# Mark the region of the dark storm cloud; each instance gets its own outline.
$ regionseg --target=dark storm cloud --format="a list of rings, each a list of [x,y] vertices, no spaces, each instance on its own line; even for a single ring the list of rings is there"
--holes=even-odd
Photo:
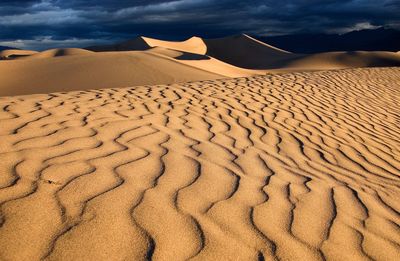
[[[228,0],[139,0],[135,1],[127,0],[73,0],[65,1],[59,0],[25,1],[1,0],[0,5],[0,45],[11,44],[15,41],[17,47],[31,47],[35,44],[44,48],[51,46],[60,46],[73,43],[78,46],[97,41],[104,42],[130,38],[140,35],[144,35],[169,39],[181,39],[194,35],[206,37],[215,37],[245,32],[260,35],[283,34],[302,32],[344,32],[355,29],[372,28],[379,26],[400,27],[400,0],[384,0],[380,1],[360,0],[345,0],[339,1],[323,0],[258,0],[250,1]]]

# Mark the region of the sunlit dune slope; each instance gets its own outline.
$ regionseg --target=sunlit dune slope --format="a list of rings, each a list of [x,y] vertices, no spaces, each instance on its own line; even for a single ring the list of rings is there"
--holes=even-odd
[[[27,50],[11,49],[8,49],[6,50],[0,51],[0,60],[16,59],[30,56],[39,52],[35,51]]]
[[[147,44],[152,47],[162,47],[166,48],[185,52],[189,53],[200,54],[204,55],[207,51],[207,47],[202,39],[198,37],[193,37],[185,41],[179,42],[168,41],[164,41],[156,39],[144,37],[142,37]]]
[[[3,76],[0,82],[0,96],[35,93],[46,93],[51,92],[105,88],[108,87],[120,87],[132,85],[158,84],[222,78],[219,74],[206,71],[178,62],[171,58],[150,53],[142,52],[121,52],[91,53],[88,51],[84,50],[68,55],[51,58],[48,57],[57,56],[57,52],[52,51],[39,53],[34,55],[38,60],[32,57],[21,60],[3,61],[0,62],[0,71]],[[89,52],[84,54],[81,52]]]

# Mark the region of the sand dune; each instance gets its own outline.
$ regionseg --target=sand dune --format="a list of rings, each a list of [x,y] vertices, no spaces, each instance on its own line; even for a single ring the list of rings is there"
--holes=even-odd
[[[142,37],[145,42],[151,47],[162,47],[166,48],[185,52],[189,53],[200,54],[206,54],[207,50],[207,47],[202,39],[198,37],[193,37],[185,41],[179,42],[168,41],[164,41],[156,39],[144,37]]]
[[[77,48],[58,48],[56,49],[52,49],[41,52],[31,55],[27,57],[28,59],[35,58],[50,58],[66,56],[79,55],[85,55],[93,53],[93,52],[88,50]]]
[[[90,54],[94,52],[88,50],[77,48],[57,48],[55,49],[51,49],[44,51],[40,52],[28,50],[11,50],[13,49],[0,51],[0,60],[10,60],[22,59],[45,58],[50,58],[66,56]]]
[[[0,98],[0,212],[0,260],[111,260],[188,260],[396,260],[400,255],[400,68],[376,68],[282,74],[178,84],[111,89]]]
[[[207,55],[235,66],[252,69],[265,69],[267,63],[270,65],[277,60],[293,56],[288,52],[261,42],[246,35],[239,35],[235,36],[217,39],[204,39],[197,37],[193,37],[185,41],[179,42],[169,41],[165,41],[144,37],[140,37],[120,43],[111,45],[87,47],[88,50],[97,51],[108,51],[147,50],[153,47],[157,47],[201,55]]]
[[[0,72],[6,76],[0,82],[0,96],[29,94],[91,89],[112,88],[141,85],[164,84],[232,77],[241,77],[261,74],[265,74],[265,71],[248,70],[225,63],[209,56],[161,47],[150,47],[145,51],[93,52],[88,50],[75,48],[53,49],[41,52],[26,53],[23,57],[0,62]],[[11,52],[4,51],[4,55],[10,56]]]
[[[12,49],[8,49],[6,50],[0,51],[0,60],[16,59],[25,57],[33,55],[39,53],[36,51],[26,50]]]
[[[213,72],[217,73],[226,77],[242,77],[256,75],[260,74],[264,74],[267,72],[260,70],[250,70],[237,67],[221,61],[209,56],[175,50],[162,47],[155,47],[148,50],[148,52],[158,54],[172,58],[178,61],[183,64],[189,65],[206,71]]]
[[[357,52],[332,52],[316,54],[295,54],[264,43],[245,34],[215,39],[203,39],[198,37],[194,37],[182,42],[165,41],[144,37],[139,37],[132,40],[113,45],[90,47],[88,49],[96,51],[115,51],[138,50],[148,50],[154,47],[160,47],[169,50],[173,50],[200,55],[194,56],[192,60],[201,60],[204,55],[243,69],[263,70],[267,72],[273,72],[277,70],[282,72],[289,71],[321,70],[332,69],[342,69],[347,68],[400,66],[400,58],[395,52],[365,52],[361,51]]]
[[[240,68],[269,71],[273,70],[286,71],[322,70],[331,69],[337,69],[367,67],[400,66],[400,58],[396,53],[390,52],[332,52],[316,54],[294,54],[259,41],[247,35],[244,34],[216,39],[202,39],[198,37],[193,37],[183,42],[163,41],[145,37],[141,37],[115,45],[95,48],[93,50],[101,51],[114,50],[148,50],[154,47],[159,47],[169,50],[173,50],[187,53],[198,54],[191,60],[201,60],[204,55]]]
[[[280,49],[262,42],[243,34],[244,35],[240,35],[216,39],[205,40],[207,47],[207,54],[220,60],[242,68],[255,69],[265,69],[273,67],[279,61],[298,56],[298,55]]]
[[[217,39],[205,39],[194,37],[182,42],[165,41],[144,37],[140,37],[114,45],[94,46],[83,49],[75,48],[55,49],[39,52],[20,50],[8,50],[0,52],[0,75],[7,75],[0,80],[0,96],[79,90],[107,88],[115,88],[141,85],[168,84],[181,82],[261,75],[269,73],[280,73],[350,68],[400,66],[400,56],[393,52],[334,52],[309,55],[299,54],[294,54],[259,41],[247,35],[239,35]]]
[[[117,44],[106,45],[92,46],[85,48],[85,49],[98,52],[117,51],[140,51],[147,50],[151,48],[148,44],[143,38],[144,37],[137,37],[137,38],[119,43]]]
[[[13,61],[0,61],[0,71],[2,75],[8,75],[0,80],[0,96],[36,93],[47,93],[51,92],[105,88],[108,87],[121,87],[139,85],[162,84],[221,78],[225,76],[188,65],[166,56],[162,56],[148,52],[119,52],[93,53],[82,50],[72,54],[51,58],[57,55],[58,51],[54,51],[35,54],[30,58]],[[33,56],[42,59],[35,59]]]
[[[377,52],[356,51],[358,52],[332,52],[298,56],[290,59],[280,61],[270,67],[271,69],[281,71],[288,71],[295,70],[293,71],[312,70],[324,70],[369,67],[381,67],[400,66],[400,56],[395,53],[391,52],[375,51]]]
[[[297,71],[312,70],[340,69],[347,68],[370,67],[393,66],[400,66],[400,57],[392,52],[333,52],[314,54],[296,54],[285,51],[259,41],[246,35],[239,35],[237,36],[229,37],[217,39],[205,40],[207,47],[207,54],[220,60],[242,68],[263,70],[272,69],[277,69],[281,71],[288,71],[293,70]]]
[[[85,49],[96,51],[140,51],[147,50],[153,47],[158,47],[197,54],[206,54],[207,48],[202,38],[196,37],[192,37],[185,41],[180,42],[172,41],[166,41],[145,37],[137,37],[137,38],[120,43],[116,44],[100,46],[92,46]]]

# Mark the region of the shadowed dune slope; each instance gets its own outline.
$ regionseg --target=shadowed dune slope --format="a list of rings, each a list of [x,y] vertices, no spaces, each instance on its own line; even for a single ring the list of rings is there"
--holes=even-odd
[[[0,98],[0,260],[116,260],[397,260],[400,255],[400,68],[369,68],[271,75],[167,85],[145,86]]]
[[[164,84],[178,82],[223,78],[224,76],[211,72],[196,68],[187,64],[182,63],[168,57],[146,52],[116,52],[94,53],[79,49],[60,54],[58,50],[47,51],[33,55],[37,58],[44,58],[40,59],[28,58],[21,60],[0,62],[0,71],[2,75],[7,75],[0,82],[0,96],[36,93],[47,93],[51,92],[118,87],[153,84]],[[65,56],[53,57],[59,55]]]
[[[144,37],[137,37],[137,38],[119,43],[115,44],[105,45],[91,46],[84,49],[86,49],[92,51],[100,52],[113,51],[129,51],[140,50],[138,51],[148,50],[150,47],[143,38]]]
[[[225,38],[204,40],[207,46],[207,54],[215,58],[225,62],[242,68],[263,70],[272,69],[278,69],[283,71],[288,70],[315,70],[336,69],[366,67],[400,66],[400,56],[393,52],[364,52],[360,51],[356,52],[332,52],[313,54],[296,54],[285,51],[269,45],[250,37],[246,35],[240,35]]]
[[[242,68],[255,69],[264,69],[273,67],[279,61],[298,56],[284,50],[274,47],[250,37],[250,36],[243,34],[229,37],[214,39],[205,39],[204,41],[207,47],[207,54],[220,60]]]
[[[245,69],[263,70],[296,71],[336,69],[364,67],[400,66],[400,56],[393,52],[333,52],[314,54],[299,54],[291,53],[273,46],[267,44],[244,34],[222,38],[214,39],[202,39],[198,37],[194,37],[182,42],[165,41],[144,37],[139,37],[135,39],[117,44],[105,46],[90,47],[86,49],[98,51],[148,50],[154,47],[159,47],[167,49],[191,53],[200,56],[192,56],[192,60],[201,60],[203,55],[216,59],[229,64],[233,66]]]
[[[290,59],[280,61],[273,65],[273,69],[292,70],[298,71],[301,70],[323,70],[338,69],[351,68],[374,67],[383,67],[400,66],[400,55],[393,52],[375,51],[371,52],[359,51],[354,52],[331,52],[298,56]]]

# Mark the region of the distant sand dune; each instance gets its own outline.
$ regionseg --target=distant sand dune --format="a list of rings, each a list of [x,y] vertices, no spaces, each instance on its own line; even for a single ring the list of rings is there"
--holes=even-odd
[[[82,50],[82,52],[51,58],[50,57],[57,56],[57,51],[46,52],[33,55],[37,58],[44,58],[42,59],[28,58],[21,60],[0,62],[0,74],[8,76],[1,79],[0,84],[0,96],[36,93],[47,93],[51,92],[105,88],[110,87],[123,87],[133,85],[161,84],[209,79],[224,78],[225,76],[188,65],[171,58],[147,52],[120,52],[92,53],[89,51]]]
[[[337,69],[367,67],[400,66],[400,58],[396,53],[379,51],[373,52],[333,52],[314,54],[295,54],[264,43],[245,34],[215,39],[204,39],[197,37],[193,37],[185,41],[178,42],[170,41],[165,41],[144,37],[139,37],[135,39],[112,45],[89,47],[88,49],[96,51],[116,51],[139,50],[148,50],[154,47],[161,47],[161,48],[208,56],[237,67],[245,69],[276,71],[295,71],[316,70]]]
[[[156,47],[157,46],[175,50],[182,51],[190,53],[199,54],[206,54],[207,50],[207,47],[202,39],[198,37],[193,37],[185,41],[180,42],[164,41],[161,40],[144,37],[142,37],[147,44],[152,47]]]
[[[398,260],[400,252],[400,68],[374,68],[271,75],[167,85],[144,86],[0,98],[0,260],[188,260]],[[70,59],[74,57],[62,57],[51,60]],[[142,59],[133,55],[131,59]]]
[[[291,53],[259,41],[247,35],[241,35],[215,39],[203,39],[196,36],[180,42],[159,40],[146,37],[140,37],[117,44],[100,46],[94,46],[83,49],[75,48],[53,49],[40,52],[21,50],[8,50],[0,52],[0,73],[3,77],[0,81],[0,96],[29,94],[92,89],[113,88],[142,85],[168,84],[193,81],[262,75],[269,73],[278,73],[353,68],[368,67],[383,67],[400,66],[400,56],[393,52],[336,52],[308,55]]]
[[[120,43],[116,44],[100,46],[92,46],[87,48],[88,50],[97,51],[140,51],[147,50],[153,47],[160,47],[180,51],[198,54],[206,54],[207,47],[202,39],[198,37],[193,37],[185,41],[178,42],[176,41],[166,41],[145,37],[137,37],[137,38]]]
[[[16,59],[33,55],[38,53],[37,51],[25,50],[20,50],[16,49],[16,50],[13,49],[10,49],[6,50],[0,51],[0,60]]]
[[[66,56],[79,55],[85,55],[93,53],[93,52],[88,50],[77,48],[59,48],[55,49],[52,49],[48,50],[38,53],[32,55],[26,58],[49,58]]]
[[[221,61],[209,56],[191,53],[169,49],[162,47],[155,47],[147,51],[149,52],[176,59],[180,63],[192,66],[199,69],[220,74],[226,77],[240,77],[251,76],[259,74],[265,74],[265,71],[259,70],[250,70],[237,67]]]
[[[242,68],[255,69],[266,69],[275,67],[274,64],[283,59],[287,59],[299,56],[259,41],[246,35],[239,35],[224,38],[204,40],[207,46],[207,54],[220,60]]]
[[[376,51],[376,52],[357,51],[355,52],[331,52],[308,55],[304,55],[283,61],[280,62],[280,64],[274,65],[274,69],[279,70],[288,71],[293,70],[297,71],[302,70],[321,70],[338,69],[351,68],[374,67],[400,66],[400,56],[395,53],[391,52]]]
[[[217,39],[205,40],[208,49],[207,54],[217,59],[242,68],[263,70],[270,69],[274,69],[284,71],[297,70],[315,70],[336,69],[366,67],[395,66],[400,66],[400,57],[392,52],[333,52],[314,54],[295,54],[282,50],[259,41],[246,35],[240,35],[236,36]]]

